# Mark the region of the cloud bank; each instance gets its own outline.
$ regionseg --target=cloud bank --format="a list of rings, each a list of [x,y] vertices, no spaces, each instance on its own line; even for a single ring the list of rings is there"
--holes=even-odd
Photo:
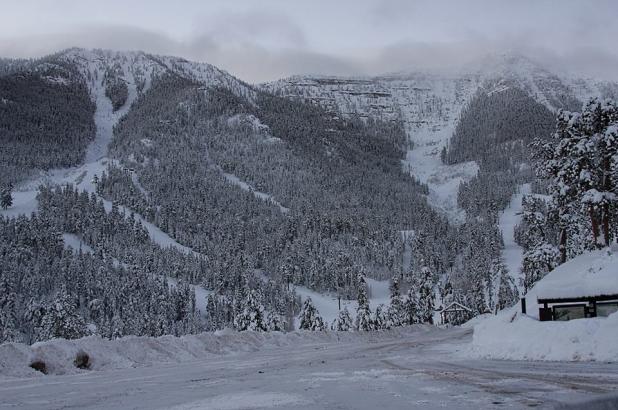
[[[124,50],[143,50],[151,53],[181,56],[191,60],[210,62],[249,82],[267,81],[296,74],[367,75],[423,69],[449,70],[479,59],[488,53],[514,52],[528,56],[551,69],[618,81],[618,25],[612,21],[618,13],[618,2],[601,0],[589,1],[502,1],[498,0],[442,1],[365,0],[330,2],[319,0],[311,2],[287,2],[275,0],[226,2],[214,0],[205,7],[201,2],[189,0],[180,5],[164,0],[136,1],[125,7],[119,0],[111,0],[100,10],[101,2],[62,0],[39,3],[39,7],[34,7],[35,0],[24,0],[16,5],[4,5],[0,23],[0,57],[36,57],[70,47],[101,48]]]

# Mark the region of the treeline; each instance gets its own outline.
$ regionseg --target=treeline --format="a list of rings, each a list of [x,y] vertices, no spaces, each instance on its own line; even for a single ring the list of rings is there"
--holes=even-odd
[[[545,197],[527,197],[524,203],[524,217],[518,229],[518,240],[525,250],[523,265],[524,283],[527,290],[558,265],[586,251],[608,246],[618,238],[618,105],[612,100],[592,99],[583,106],[581,112],[560,111],[556,122],[555,131],[550,140],[540,139],[531,144],[535,154],[535,167],[539,177],[545,180],[549,195]]]

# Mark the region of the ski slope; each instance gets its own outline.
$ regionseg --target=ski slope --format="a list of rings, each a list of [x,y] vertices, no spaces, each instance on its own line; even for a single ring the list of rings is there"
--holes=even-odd
[[[503,260],[514,282],[519,288],[522,277],[521,270],[523,255],[523,248],[515,242],[515,228],[521,221],[521,214],[523,210],[522,200],[525,195],[530,194],[531,190],[530,184],[522,184],[519,188],[517,193],[512,196],[510,204],[505,210],[501,212],[499,219],[499,226],[502,233],[504,248],[502,251]]]
[[[311,298],[313,304],[324,321],[325,324],[328,328],[339,315],[339,300],[335,294],[322,294],[303,286],[296,286],[294,289],[297,295],[301,296],[301,303],[305,301],[307,298]],[[368,278],[365,278],[368,288],[368,298],[370,307],[373,314],[378,305],[383,304],[386,306],[390,306],[390,280],[380,281]],[[341,309],[347,308],[352,318],[355,318],[358,305],[356,300],[341,299]],[[299,327],[300,321],[299,317],[295,317],[295,328]]]
[[[174,410],[287,409],[459,409],[463,410],[536,408],[549,409],[561,404],[586,403],[613,393],[618,386],[618,373],[615,365],[603,363],[529,363],[465,358],[461,353],[470,342],[470,330],[457,328],[443,329],[427,326],[418,326],[389,332],[304,332],[282,333],[224,332],[181,337],[143,338],[129,337],[98,344],[91,338],[74,341],[52,341],[33,347],[46,357],[61,357],[66,363],[67,374],[44,376],[33,371],[15,376],[0,376],[0,406],[18,410],[71,408],[88,409],[170,409]],[[93,370],[78,370],[70,364],[78,348],[88,351],[93,359]],[[21,345],[7,344],[0,349],[0,363],[5,356],[1,351],[6,350],[13,354],[11,367],[28,354]]]

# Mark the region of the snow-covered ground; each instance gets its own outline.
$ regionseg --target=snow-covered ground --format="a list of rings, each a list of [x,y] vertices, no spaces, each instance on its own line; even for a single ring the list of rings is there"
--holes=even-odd
[[[70,248],[77,252],[93,253],[93,249],[87,244],[82,241],[78,236],[74,234],[64,233],[62,236],[65,248]]]
[[[516,243],[514,235],[516,226],[521,222],[521,213],[523,209],[522,203],[523,197],[531,192],[530,184],[525,184],[519,187],[519,192],[512,196],[509,206],[500,214],[499,225],[502,235],[504,243],[504,248],[502,252],[503,260],[509,272],[510,276],[514,279],[514,283],[519,287],[520,281],[522,276],[520,271],[523,257],[523,248]]]
[[[618,294],[618,246],[581,255],[561,265],[536,284],[526,295],[527,315],[521,314],[519,305],[477,322],[474,328],[474,337],[469,353],[473,357],[486,357],[500,359],[523,360],[598,361],[618,362],[618,313],[605,317],[558,321],[542,322],[538,321],[538,307],[537,298],[559,298],[592,296]]]
[[[236,409],[280,408],[285,409],[453,409],[552,408],[559,403],[575,403],[598,398],[615,391],[618,386],[617,365],[600,363],[535,363],[466,359],[460,353],[470,341],[470,329],[439,329],[427,325],[392,331],[362,333],[310,332],[277,333],[227,332],[181,337],[143,338],[129,337],[113,341],[89,338],[72,341],[51,341],[29,347],[11,344],[1,345],[0,353],[0,407],[37,410],[65,408],[96,409]],[[28,368],[27,363],[31,357],[46,359],[64,375],[53,374],[44,376]],[[71,363],[79,348],[92,356],[92,370],[77,370]],[[6,369],[21,369],[10,377]]]

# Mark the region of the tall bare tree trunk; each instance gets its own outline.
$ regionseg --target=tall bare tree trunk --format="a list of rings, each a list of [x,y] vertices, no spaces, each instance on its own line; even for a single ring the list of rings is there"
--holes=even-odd
[[[610,244],[610,215],[609,204],[604,204],[602,207],[602,228],[604,239],[604,244],[607,248]]]
[[[593,205],[589,205],[589,212],[591,223],[592,232],[593,238],[593,246],[594,248],[598,248],[599,226],[598,222]]]
[[[566,262],[567,258],[567,232],[566,227],[562,227],[560,231],[559,245],[560,257],[560,264],[562,264]]]

